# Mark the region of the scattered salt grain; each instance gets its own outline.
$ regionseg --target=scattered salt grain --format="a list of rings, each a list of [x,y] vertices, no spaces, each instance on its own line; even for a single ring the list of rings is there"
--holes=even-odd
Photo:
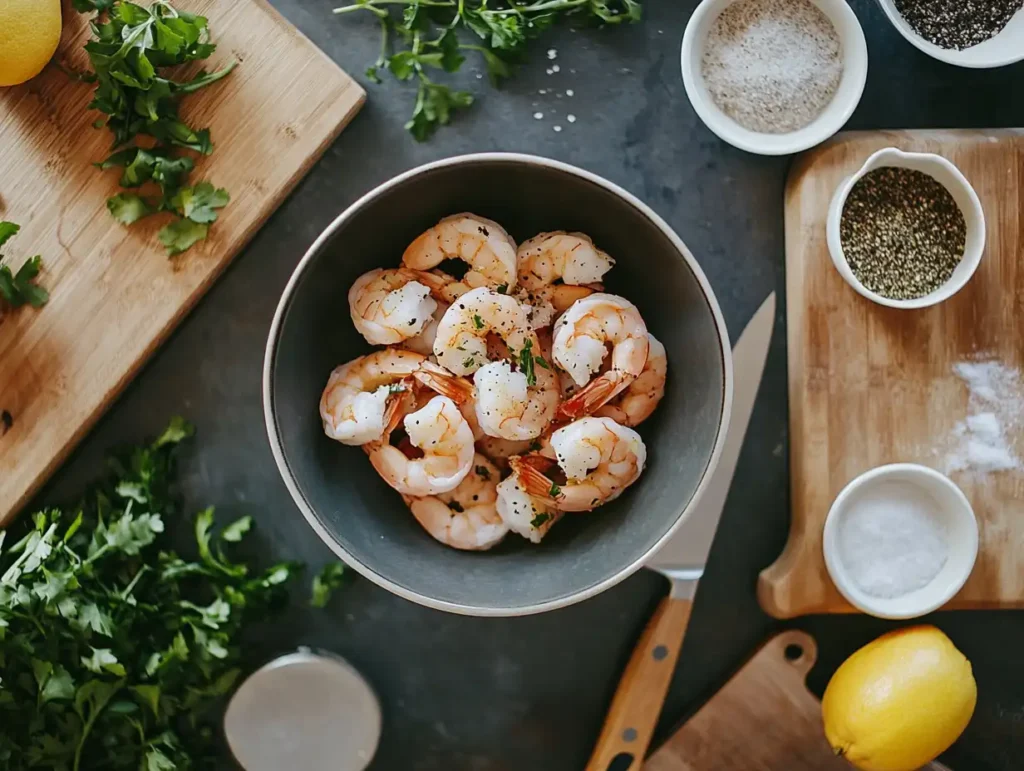
[[[475,79],[482,79],[483,77],[484,76],[480,73],[477,73],[475,77],[477,78]]]
[[[976,472],[985,473],[1018,469],[1023,466],[1007,440],[1006,431],[1017,427],[1024,394],[1020,372],[993,360],[960,362],[954,366],[954,372],[968,388],[968,414],[964,421],[958,423],[953,432],[954,448],[946,457],[946,472]]]
[[[566,96],[571,97],[575,96],[574,95],[574,90],[572,89],[567,89],[565,92]]]
[[[539,89],[537,94],[544,95],[547,93],[547,89]]]
[[[566,118],[569,123],[575,123],[576,121],[576,116],[572,114],[568,114]]]
[[[544,117],[543,113],[538,111],[533,114],[533,117],[538,120],[540,120]]]
[[[843,69],[841,41],[835,28],[826,15],[808,0],[740,0],[726,7],[709,30],[702,58],[702,74],[710,95],[718,107],[743,127],[753,131],[776,134],[799,130],[814,121],[832,101],[841,80]]]
[[[560,125],[554,125],[552,129],[556,132],[561,132],[562,130],[562,126]]]
[[[555,71],[551,68],[547,68],[546,70],[546,74],[548,75],[552,75],[554,72]]]
[[[551,69],[552,73],[558,73],[560,70],[560,65],[556,64],[554,64]]]
[[[932,581],[946,563],[949,553],[948,534],[936,515],[938,504],[914,485],[904,482],[887,482],[864,492],[852,503],[843,516],[838,533],[840,560],[854,583],[865,593],[878,598],[897,598],[921,588]]]
[[[547,51],[547,56],[549,60],[553,60],[557,58],[557,50],[552,48]]]

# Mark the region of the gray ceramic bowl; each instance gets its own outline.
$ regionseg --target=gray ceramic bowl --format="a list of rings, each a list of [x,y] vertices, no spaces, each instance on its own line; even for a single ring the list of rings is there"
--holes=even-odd
[[[413,169],[378,187],[351,206],[316,240],[291,277],[273,320],[265,358],[264,405],[271,446],[283,478],[304,517],[340,558],[371,580],[405,598],[442,610],[482,616],[517,615],[558,608],[592,596],[635,572],[688,514],[718,457],[731,401],[731,356],[721,312],[705,276],[680,239],[659,216],[628,192],[586,171],[543,158],[510,154],[479,154],[452,158]],[[513,534],[489,553],[460,552],[437,543],[420,528],[400,499],[373,471],[362,450],[329,440],[323,433],[318,412],[318,400],[331,369],[370,350],[349,321],[346,293],[359,274],[377,267],[396,266],[406,245],[445,215],[468,210],[500,222],[518,242],[544,230],[582,230],[618,260],[608,277],[607,290],[631,298],[668,351],[669,373],[666,395],[656,414],[639,429],[648,447],[648,467],[642,478],[619,499],[593,513],[568,515],[537,547]]]

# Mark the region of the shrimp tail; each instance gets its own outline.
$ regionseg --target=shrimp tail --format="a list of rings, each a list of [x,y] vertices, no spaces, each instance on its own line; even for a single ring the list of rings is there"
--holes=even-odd
[[[538,468],[533,465],[534,461],[522,456],[515,456],[509,459],[512,471],[516,476],[523,489],[532,497],[550,506],[556,505],[556,499],[551,495],[554,485]]]
[[[414,375],[417,381],[428,388],[451,399],[457,404],[462,404],[469,400],[474,394],[474,387],[471,381],[465,378],[456,376],[442,367],[429,361],[425,361]]]
[[[561,404],[558,409],[556,419],[567,421],[573,421],[595,412],[624,390],[636,378],[622,371],[612,370],[593,380]]]
[[[406,415],[413,411],[416,404],[413,389],[413,382],[409,377],[397,384],[398,388],[390,395],[386,404],[384,415],[385,426],[383,436],[386,440],[397,427]]]

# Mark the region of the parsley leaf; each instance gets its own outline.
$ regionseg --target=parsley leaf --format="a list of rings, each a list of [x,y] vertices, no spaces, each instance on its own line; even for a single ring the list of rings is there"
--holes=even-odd
[[[561,488],[553,482],[549,491],[549,495],[552,497],[558,497],[561,493]]]
[[[334,591],[341,586],[345,578],[346,568],[343,562],[333,562],[324,566],[320,573],[313,578],[310,604],[314,607],[321,608],[325,607]]]
[[[538,37],[558,20],[571,16],[600,25],[615,25],[639,21],[642,6],[635,0],[358,0],[333,11],[340,15],[365,10],[376,17],[381,30],[381,48],[377,61],[366,70],[367,79],[380,83],[380,70],[387,69],[399,81],[418,80],[414,114],[405,126],[418,141],[426,140],[440,126],[449,123],[453,113],[472,105],[473,95],[433,81],[425,73],[428,68],[450,73],[460,70],[467,52],[480,55],[491,83],[496,86],[512,75],[515,64],[524,58],[529,41]],[[392,40],[402,41],[406,47],[393,53]]]
[[[538,528],[550,519],[550,514],[543,512],[538,514],[531,520],[530,525],[534,528]]]
[[[162,244],[167,248],[169,256],[175,256],[184,252],[200,241],[207,237],[209,225],[198,223],[188,219],[177,219],[162,228],[159,232],[158,236]]]
[[[0,316],[6,306],[17,308],[27,304],[40,309],[49,299],[49,292],[34,282],[41,269],[41,257],[37,255],[26,260],[15,274],[7,265],[0,265]],[[0,226],[0,249],[19,231],[21,227],[11,222],[1,221]],[[0,261],[4,258],[0,253]]]
[[[229,193],[203,181],[190,188],[187,182],[196,162],[182,150],[208,156],[214,151],[209,129],[193,127],[179,116],[181,98],[220,81],[238,65],[234,61],[214,73],[203,70],[190,79],[177,81],[169,68],[210,57],[217,48],[210,40],[207,18],[175,9],[168,0],[155,0],[148,8],[123,0],[74,0],[74,7],[81,12],[97,12],[91,25],[92,37],[85,47],[94,71],[91,79],[96,85],[90,107],[106,115],[98,124],[113,132],[113,152],[97,166],[102,169],[121,169],[120,186],[141,192],[116,194],[106,202],[115,220],[127,226],[159,212],[171,212],[177,219],[160,231],[159,238],[173,257],[207,237],[209,225],[217,219],[217,210],[229,203]],[[139,146],[139,137],[148,138]]]
[[[244,670],[242,635],[253,622],[264,621],[285,599],[285,588],[298,566],[284,562],[259,571],[253,566],[234,562],[224,553],[251,531],[252,519],[246,516],[218,531],[212,508],[199,512],[195,529],[197,559],[177,554],[164,534],[164,522],[181,516],[174,496],[176,448],[193,432],[190,424],[175,418],[153,443],[130,450],[111,460],[112,474],[70,508],[41,510],[0,533],[0,766],[6,771],[111,769],[154,770],[229,768],[218,732],[220,706]]]

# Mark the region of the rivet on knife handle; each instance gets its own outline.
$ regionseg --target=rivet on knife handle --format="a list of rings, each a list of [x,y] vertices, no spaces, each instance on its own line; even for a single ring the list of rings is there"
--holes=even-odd
[[[622,675],[596,746],[584,771],[637,771],[641,768],[675,669],[692,608],[692,598],[669,596],[662,600],[644,631]]]

